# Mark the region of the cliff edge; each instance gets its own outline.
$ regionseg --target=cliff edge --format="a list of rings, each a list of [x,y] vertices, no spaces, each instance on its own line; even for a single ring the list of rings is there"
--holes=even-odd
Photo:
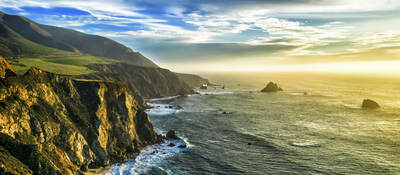
[[[0,172],[12,174],[79,174],[90,168],[95,168],[105,166],[111,163],[124,161],[130,158],[145,146],[159,142],[159,138],[154,131],[151,121],[138,101],[122,84],[108,82],[72,79],[49,73],[36,68],[32,68],[22,76],[9,77],[0,80]]]

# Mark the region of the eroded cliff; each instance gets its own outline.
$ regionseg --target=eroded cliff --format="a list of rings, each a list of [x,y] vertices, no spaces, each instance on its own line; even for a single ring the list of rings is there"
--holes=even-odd
[[[13,174],[77,174],[88,169],[107,165],[114,162],[127,160],[147,145],[156,143],[160,140],[154,131],[151,121],[140,104],[137,98],[128,91],[126,87],[118,83],[72,79],[49,73],[32,67],[25,75],[12,77],[0,80],[0,172],[7,172]]]

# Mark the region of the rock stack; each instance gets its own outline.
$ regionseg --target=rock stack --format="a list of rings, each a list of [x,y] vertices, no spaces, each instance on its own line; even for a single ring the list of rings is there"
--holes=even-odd
[[[368,99],[364,99],[362,104],[362,108],[365,109],[376,109],[380,108],[380,105],[376,102],[372,100]]]
[[[260,91],[263,92],[275,92],[282,91],[284,90],[277,85],[277,84],[273,82],[269,82],[265,88]]]

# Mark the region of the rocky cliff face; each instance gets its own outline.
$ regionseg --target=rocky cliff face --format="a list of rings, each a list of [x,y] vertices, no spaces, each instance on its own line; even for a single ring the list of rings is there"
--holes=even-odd
[[[80,78],[91,79],[95,79],[111,81],[123,82],[128,85],[128,87],[134,91],[138,91],[143,97],[148,98],[153,98],[169,96],[189,94],[194,93],[191,87],[182,80],[174,73],[166,69],[158,68],[154,68],[135,66],[130,64],[122,63],[118,63],[114,64],[94,64],[87,66],[91,69],[98,72],[93,74],[87,75],[83,75],[79,76]]]
[[[122,85],[115,83],[99,81],[78,80],[63,77],[32,68],[24,76],[10,77],[0,80],[0,172],[15,174],[78,174],[88,169],[107,165],[113,162],[126,160],[141,150],[144,146],[158,142],[159,138],[154,131],[151,121],[136,98]]]
[[[0,55],[0,78],[11,76],[15,76],[16,75],[15,72],[8,62],[2,57]]]

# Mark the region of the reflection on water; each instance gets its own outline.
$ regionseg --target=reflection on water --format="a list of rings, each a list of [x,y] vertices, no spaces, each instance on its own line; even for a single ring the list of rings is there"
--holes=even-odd
[[[204,92],[200,94],[185,97],[166,102],[158,101],[153,103],[166,110],[163,106],[183,107],[180,113],[166,113],[162,115],[151,114],[154,126],[161,130],[175,129],[179,135],[185,138],[193,146],[184,151],[173,152],[167,157],[160,160],[156,165],[152,164],[143,174],[251,174],[259,175],[270,174],[400,174],[400,108],[399,104],[400,94],[400,79],[391,77],[371,77],[361,76],[306,74],[268,74],[264,75],[254,74],[226,75],[212,76],[215,82],[225,85],[226,90],[216,89],[217,93]],[[270,80],[276,82],[286,91],[278,93],[258,93]],[[376,110],[364,110],[359,107],[364,97],[376,100],[383,108]]]

